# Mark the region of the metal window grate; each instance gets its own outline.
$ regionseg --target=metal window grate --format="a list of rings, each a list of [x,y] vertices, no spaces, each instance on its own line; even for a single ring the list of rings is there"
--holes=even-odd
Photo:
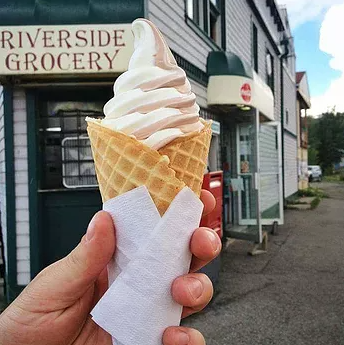
[[[89,138],[85,137],[68,137],[63,139],[61,144],[62,150],[62,177],[63,185],[67,188],[96,187],[98,185],[95,170]]]
[[[85,119],[88,116],[96,118],[103,118],[102,104],[94,104],[86,102],[81,103],[77,102],[48,102],[46,111],[41,115],[39,126],[40,154],[41,164],[40,189],[46,190],[51,189],[94,187],[98,186],[95,171],[89,139],[87,135],[87,125]]]

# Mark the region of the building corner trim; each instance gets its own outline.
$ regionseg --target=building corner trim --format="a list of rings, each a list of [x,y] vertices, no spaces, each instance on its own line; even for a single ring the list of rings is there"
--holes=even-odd
[[[27,125],[27,136],[28,158],[28,177],[29,185],[28,183],[29,195],[29,218],[30,240],[30,269],[31,279],[33,279],[40,270],[40,254],[38,220],[38,205],[37,184],[37,160],[36,137],[36,119],[35,90],[26,90],[26,103],[27,115],[26,119]]]
[[[6,274],[7,292],[7,300],[12,301],[16,296],[18,288],[17,283],[17,265],[16,232],[16,220],[15,197],[15,178],[14,155],[14,131],[13,108],[13,87],[10,85],[4,85],[4,128],[5,150],[5,168],[6,172],[5,176],[6,190],[6,221],[7,243],[7,270]]]

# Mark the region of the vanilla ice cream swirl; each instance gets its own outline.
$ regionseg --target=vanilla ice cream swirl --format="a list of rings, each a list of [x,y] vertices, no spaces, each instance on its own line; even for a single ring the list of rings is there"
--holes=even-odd
[[[105,104],[104,109],[105,117],[102,121],[102,125],[112,129],[133,136],[147,145],[157,150],[177,138],[192,132],[199,131],[204,127],[199,118],[199,107],[196,103],[196,96],[191,91],[191,87],[184,71],[177,64],[161,33],[152,23],[144,19],[138,19],[133,22],[132,27],[134,38],[134,52],[130,60],[128,70],[118,77],[114,85],[114,97]]]

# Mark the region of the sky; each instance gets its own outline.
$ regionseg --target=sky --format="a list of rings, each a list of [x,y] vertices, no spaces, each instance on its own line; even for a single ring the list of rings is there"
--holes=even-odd
[[[317,116],[324,112],[331,110],[335,107],[336,111],[340,111],[344,112],[344,24],[344,0],[277,0],[278,4],[287,6],[292,33],[294,41],[297,59],[297,71],[307,71],[311,95],[312,108],[308,112],[310,115]]]

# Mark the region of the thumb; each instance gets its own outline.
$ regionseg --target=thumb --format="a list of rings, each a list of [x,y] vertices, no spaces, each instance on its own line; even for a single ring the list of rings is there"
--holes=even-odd
[[[40,273],[37,276],[27,288],[32,289],[35,295],[39,294],[40,297],[51,297],[62,300],[79,299],[97,279],[109,262],[114,254],[115,248],[115,230],[111,216],[106,211],[100,211],[94,216],[89,225],[86,234],[76,248],[64,258],[47,267]]]

